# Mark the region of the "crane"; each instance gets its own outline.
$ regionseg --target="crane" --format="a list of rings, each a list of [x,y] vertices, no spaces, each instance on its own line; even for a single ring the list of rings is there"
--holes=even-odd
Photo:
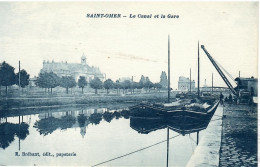
[[[217,71],[220,75],[228,87],[235,96],[239,96],[239,94],[234,88],[225,75],[215,61],[212,57],[208,52],[204,46],[205,45],[201,45],[201,47],[211,62],[216,69]]]

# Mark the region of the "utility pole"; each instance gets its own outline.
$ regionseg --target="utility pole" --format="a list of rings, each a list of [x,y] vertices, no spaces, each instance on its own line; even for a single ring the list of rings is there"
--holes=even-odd
[[[170,92],[171,91],[170,84],[170,37],[168,34],[168,104],[170,101]]]

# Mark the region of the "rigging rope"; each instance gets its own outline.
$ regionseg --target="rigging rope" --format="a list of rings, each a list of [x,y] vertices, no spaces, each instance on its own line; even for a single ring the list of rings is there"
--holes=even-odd
[[[113,158],[109,160],[96,164],[91,167],[102,165],[100,164],[102,164],[115,160],[121,158],[132,154],[138,152],[149,148],[162,143],[167,141],[168,140],[165,140],[158,142],[149,146],[145,147],[135,151],[122,155],[115,158]],[[174,136],[168,139],[170,140],[180,135],[181,134]]]
[[[221,67],[223,71],[224,70],[227,75],[234,81],[235,81],[235,80],[230,73],[227,72],[223,66],[222,67],[220,63],[218,63],[212,56],[212,59],[216,62],[219,67],[220,65],[220,69]]]

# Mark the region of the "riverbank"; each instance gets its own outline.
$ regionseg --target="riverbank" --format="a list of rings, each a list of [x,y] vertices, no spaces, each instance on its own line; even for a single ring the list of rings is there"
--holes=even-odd
[[[257,166],[257,110],[257,106],[233,105],[226,105],[224,113],[225,117],[223,119],[222,139],[221,143],[220,154],[220,159],[219,166],[223,167],[232,166]]]
[[[131,94],[123,94],[119,95],[115,94],[101,94],[70,96],[60,96],[38,97],[39,98],[32,97],[28,97],[6,98],[1,98],[0,101],[0,111],[4,110],[6,111],[15,110],[38,109],[52,107],[52,108],[56,108],[72,106],[81,106],[79,105],[90,106],[111,105],[128,103],[133,104],[139,103],[143,101],[154,102],[163,102],[167,100],[167,93],[165,92],[158,92],[154,93],[153,91],[153,93]]]

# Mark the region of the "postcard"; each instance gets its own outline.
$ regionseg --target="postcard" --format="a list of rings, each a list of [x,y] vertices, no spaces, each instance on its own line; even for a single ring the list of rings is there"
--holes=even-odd
[[[0,129],[0,165],[7,166],[165,166],[189,167],[196,166],[257,166],[257,141],[258,75],[259,5],[258,1],[184,2],[125,2],[121,1],[99,2],[84,1],[66,2],[22,2],[1,1],[0,6]]]

